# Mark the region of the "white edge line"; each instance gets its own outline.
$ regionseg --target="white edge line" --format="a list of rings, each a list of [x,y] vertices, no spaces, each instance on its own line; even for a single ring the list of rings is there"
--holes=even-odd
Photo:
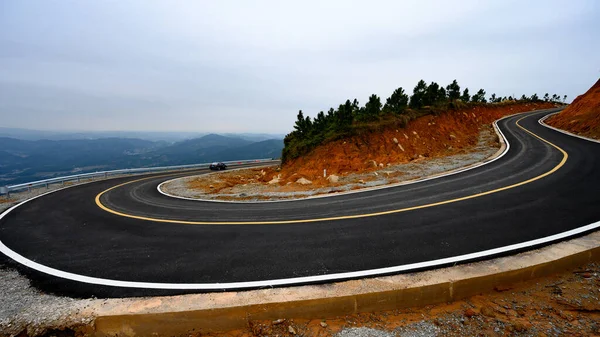
[[[492,124],[497,135],[501,143],[506,145],[504,151],[498,155],[498,151],[491,156],[492,159],[487,158],[480,162],[468,165],[464,167],[449,171],[445,173],[430,176],[425,178],[421,178],[403,182],[363,188],[357,190],[343,191],[330,194],[321,194],[305,197],[292,199],[274,200],[244,201],[217,200],[213,199],[204,199],[187,197],[175,195],[163,191],[162,185],[166,184],[178,179],[183,179],[188,177],[180,177],[168,180],[163,182],[157,186],[157,191],[165,196],[178,199],[202,202],[232,203],[235,204],[258,204],[267,203],[290,202],[332,197],[338,197],[351,194],[368,192],[420,183],[461,173],[489,164],[503,157],[510,150],[510,145],[505,136],[497,125],[498,122],[518,115],[528,113],[533,111],[527,111],[506,116],[493,122]]]
[[[570,136],[597,143],[600,143],[600,140],[598,140],[579,135],[557,128],[545,123],[545,120],[552,116],[561,112],[561,111],[555,113],[549,114],[538,120],[538,123],[543,126]]]
[[[252,288],[259,288],[289,285],[314,283],[366,277],[387,274],[391,274],[418,269],[422,269],[468,261],[519,250],[560,240],[599,228],[600,221],[591,224],[550,236],[507,246],[446,258],[397,266],[360,271],[313,276],[257,281],[218,283],[164,283],[124,281],[91,277],[63,271],[43,265],[28,259],[8,248],[4,243],[0,241],[0,251],[18,263],[40,272],[57,277],[70,280],[89,284],[127,288],[157,289],[172,290],[222,290]],[[12,207],[0,214],[0,220],[16,208],[32,200],[57,191],[54,190],[27,200]]]

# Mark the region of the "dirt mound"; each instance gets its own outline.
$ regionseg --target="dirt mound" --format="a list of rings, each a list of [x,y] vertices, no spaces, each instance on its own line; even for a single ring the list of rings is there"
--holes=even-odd
[[[554,103],[544,102],[536,103],[504,103],[472,107],[456,111],[450,111],[437,115],[427,115],[410,122],[405,128],[390,126],[384,126],[360,133],[354,136],[321,145],[305,156],[288,161],[281,170],[281,183],[302,177],[309,179],[317,186],[327,184],[327,180],[323,176],[323,169],[327,170],[327,175],[334,174],[343,176],[352,173],[370,171],[393,164],[403,163],[424,158],[446,156],[464,152],[477,143],[481,127],[501,117],[515,113],[554,107]]]
[[[547,120],[547,123],[555,127],[563,129],[573,133],[596,139],[600,139],[600,79],[584,94],[579,96],[564,110],[560,113]]]

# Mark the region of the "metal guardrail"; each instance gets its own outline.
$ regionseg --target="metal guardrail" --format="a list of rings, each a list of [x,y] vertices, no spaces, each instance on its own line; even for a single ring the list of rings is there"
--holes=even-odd
[[[66,176],[53,178],[31,182],[7,186],[0,186],[0,195],[6,194],[7,198],[11,192],[19,191],[36,187],[44,187],[48,188],[48,185],[60,183],[64,185],[65,182],[85,179],[106,178],[110,176],[130,174],[180,170],[208,168],[211,163],[199,163],[201,164],[196,164],[173,166],[138,168],[93,172]],[[235,161],[223,161],[228,166],[232,166],[248,164],[275,161],[271,158],[267,158],[265,159],[239,160]]]

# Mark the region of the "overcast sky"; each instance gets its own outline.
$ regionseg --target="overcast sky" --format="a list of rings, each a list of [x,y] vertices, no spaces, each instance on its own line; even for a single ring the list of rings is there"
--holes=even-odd
[[[600,76],[600,1],[563,1],[424,1],[163,1],[56,1],[0,0],[0,126],[57,130],[134,130],[286,133],[290,131],[299,109],[311,116],[351,98],[358,98],[362,105],[372,92],[384,98],[400,85],[411,92],[418,79],[446,84],[456,78],[461,86],[475,90],[479,88],[502,95],[544,93],[567,95],[569,101],[589,88]]]

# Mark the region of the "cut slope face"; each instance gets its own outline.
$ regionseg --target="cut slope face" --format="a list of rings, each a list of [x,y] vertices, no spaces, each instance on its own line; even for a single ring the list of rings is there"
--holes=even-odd
[[[547,120],[548,124],[553,126],[573,133],[592,138],[600,139],[600,79],[584,94],[579,96],[564,110],[560,113]]]
[[[327,170],[327,174],[345,175],[358,172],[370,171],[392,164],[396,164],[429,157],[441,157],[466,152],[476,144],[482,126],[491,124],[495,120],[515,113],[555,107],[554,103],[547,102],[529,103],[513,103],[475,106],[456,111],[448,111],[437,116],[433,115],[424,116],[410,122],[404,129],[391,125],[368,130],[360,134],[335,141],[319,146],[306,155],[289,161],[282,167],[280,184],[295,180],[301,177],[309,179],[317,186],[327,184],[323,170]]]

